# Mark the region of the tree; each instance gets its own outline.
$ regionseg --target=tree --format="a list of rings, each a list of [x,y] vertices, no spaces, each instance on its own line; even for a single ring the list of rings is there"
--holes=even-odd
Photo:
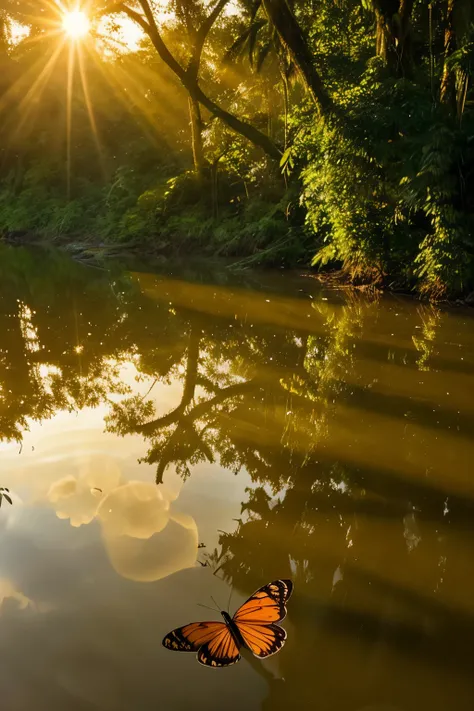
[[[199,138],[201,133],[200,118],[197,108],[197,104],[202,105],[213,116],[220,119],[232,130],[243,136],[270,156],[276,159],[280,158],[280,151],[269,137],[251,125],[229,112],[210,98],[202,89],[199,82],[199,74],[204,46],[210,32],[228,0],[220,0],[209,14],[202,21],[199,27],[188,37],[190,44],[188,48],[190,57],[186,67],[179,63],[166,44],[163,38],[150,3],[146,0],[140,0],[139,4],[144,14],[142,14],[123,2],[110,4],[100,11],[101,16],[116,13],[124,13],[138,25],[142,28],[151,41],[161,59],[178,78],[190,96],[193,127],[193,134],[196,140],[195,152],[198,162],[202,162],[200,157]]]
[[[262,0],[263,6],[269,18],[276,29],[283,44],[287,49],[305,84],[314,103],[322,115],[334,112],[335,106],[315,66],[314,57],[306,37],[295,15],[290,8],[286,0]]]
[[[377,54],[382,57],[395,75],[400,76],[411,77],[413,69],[412,42],[412,29],[411,22],[414,5],[414,0],[372,0],[376,16],[377,38]]]

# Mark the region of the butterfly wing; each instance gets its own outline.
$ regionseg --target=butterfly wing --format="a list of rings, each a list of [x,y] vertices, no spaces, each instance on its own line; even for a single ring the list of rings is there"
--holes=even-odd
[[[268,624],[282,621],[286,615],[286,603],[293,591],[293,584],[291,580],[276,580],[257,590],[237,611],[234,616],[233,621],[239,626],[241,622],[251,623]]]
[[[237,627],[244,643],[256,657],[265,658],[274,654],[282,648],[286,639],[286,631],[275,623],[283,620],[286,615],[286,603],[293,591],[293,584],[291,580],[276,580],[258,590],[239,608],[233,618],[233,622]]]
[[[168,650],[186,652],[198,652],[198,661],[205,666],[218,667],[230,666],[240,660],[239,648],[226,624],[217,621],[192,623],[174,630],[166,635],[162,643]]]
[[[189,652],[196,652],[204,645],[220,635],[223,631],[227,629],[225,623],[212,621],[210,622],[198,622],[189,624],[171,631],[164,638],[162,642],[163,646],[172,651]]]
[[[199,662],[204,665],[216,668],[229,666],[238,662],[241,658],[239,652],[239,648],[231,632],[228,627],[224,625],[225,629],[222,631],[211,640],[200,648],[197,657]]]
[[[260,624],[239,622],[237,626],[244,642],[248,649],[256,656],[260,658],[266,658],[278,652],[283,646],[286,639],[286,632],[283,628],[276,624]]]

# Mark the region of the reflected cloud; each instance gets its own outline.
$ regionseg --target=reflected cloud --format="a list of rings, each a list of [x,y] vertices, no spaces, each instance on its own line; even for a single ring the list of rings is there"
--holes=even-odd
[[[4,602],[8,599],[12,599],[16,602],[19,609],[23,610],[34,604],[33,601],[18,590],[16,588],[10,580],[6,578],[0,578],[0,615]]]
[[[155,485],[142,482],[131,482],[117,488],[105,497],[100,506],[98,513],[104,530],[108,535],[115,536],[126,535],[131,537],[145,540],[164,529],[169,521],[169,502]]]
[[[51,485],[46,498],[53,504],[59,519],[69,519],[72,526],[76,527],[90,523],[95,518],[101,501],[108,492],[119,486],[121,479],[121,474],[118,465],[114,460],[103,457],[93,457],[88,466],[83,466],[82,470],[77,478],[72,475],[63,478]]]
[[[195,565],[198,551],[198,532],[196,524],[192,517],[173,510],[170,502],[155,485],[142,482],[131,482],[110,493],[101,503],[98,514],[102,527],[103,540],[111,562],[116,571],[124,577],[141,582],[149,582],[161,579],[181,570]]]
[[[72,527],[87,525],[96,519],[100,524],[104,545],[112,565],[119,574],[128,579],[144,582],[156,581],[182,569],[194,566],[197,560],[198,542],[198,531],[194,519],[178,511],[174,504],[179,495],[182,483],[177,476],[168,475],[166,484],[158,488],[155,484],[138,481],[124,482],[117,462],[112,458],[102,457],[92,457],[88,464],[83,466],[77,477],[71,474],[52,484],[47,495],[47,500],[53,507],[59,519],[69,520]]]

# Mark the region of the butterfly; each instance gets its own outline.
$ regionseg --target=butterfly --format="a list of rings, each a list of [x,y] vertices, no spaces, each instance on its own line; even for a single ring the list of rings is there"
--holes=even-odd
[[[286,631],[276,623],[281,622],[286,616],[286,603],[293,591],[293,584],[291,580],[276,580],[259,589],[244,603],[238,609],[232,619],[227,612],[221,611],[224,622],[213,621],[192,623],[176,629],[165,636],[161,644],[169,650],[185,652],[197,652],[197,659],[202,665],[216,668],[228,666],[236,663],[241,659],[240,650],[243,646],[248,649],[256,656],[262,659],[274,654],[282,648],[286,639]]]

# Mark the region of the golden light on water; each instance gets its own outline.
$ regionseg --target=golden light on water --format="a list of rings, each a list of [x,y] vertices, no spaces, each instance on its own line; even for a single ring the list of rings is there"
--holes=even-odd
[[[71,39],[78,40],[86,36],[90,29],[90,22],[85,12],[79,10],[75,10],[65,13],[63,20],[63,28],[65,32]]]

